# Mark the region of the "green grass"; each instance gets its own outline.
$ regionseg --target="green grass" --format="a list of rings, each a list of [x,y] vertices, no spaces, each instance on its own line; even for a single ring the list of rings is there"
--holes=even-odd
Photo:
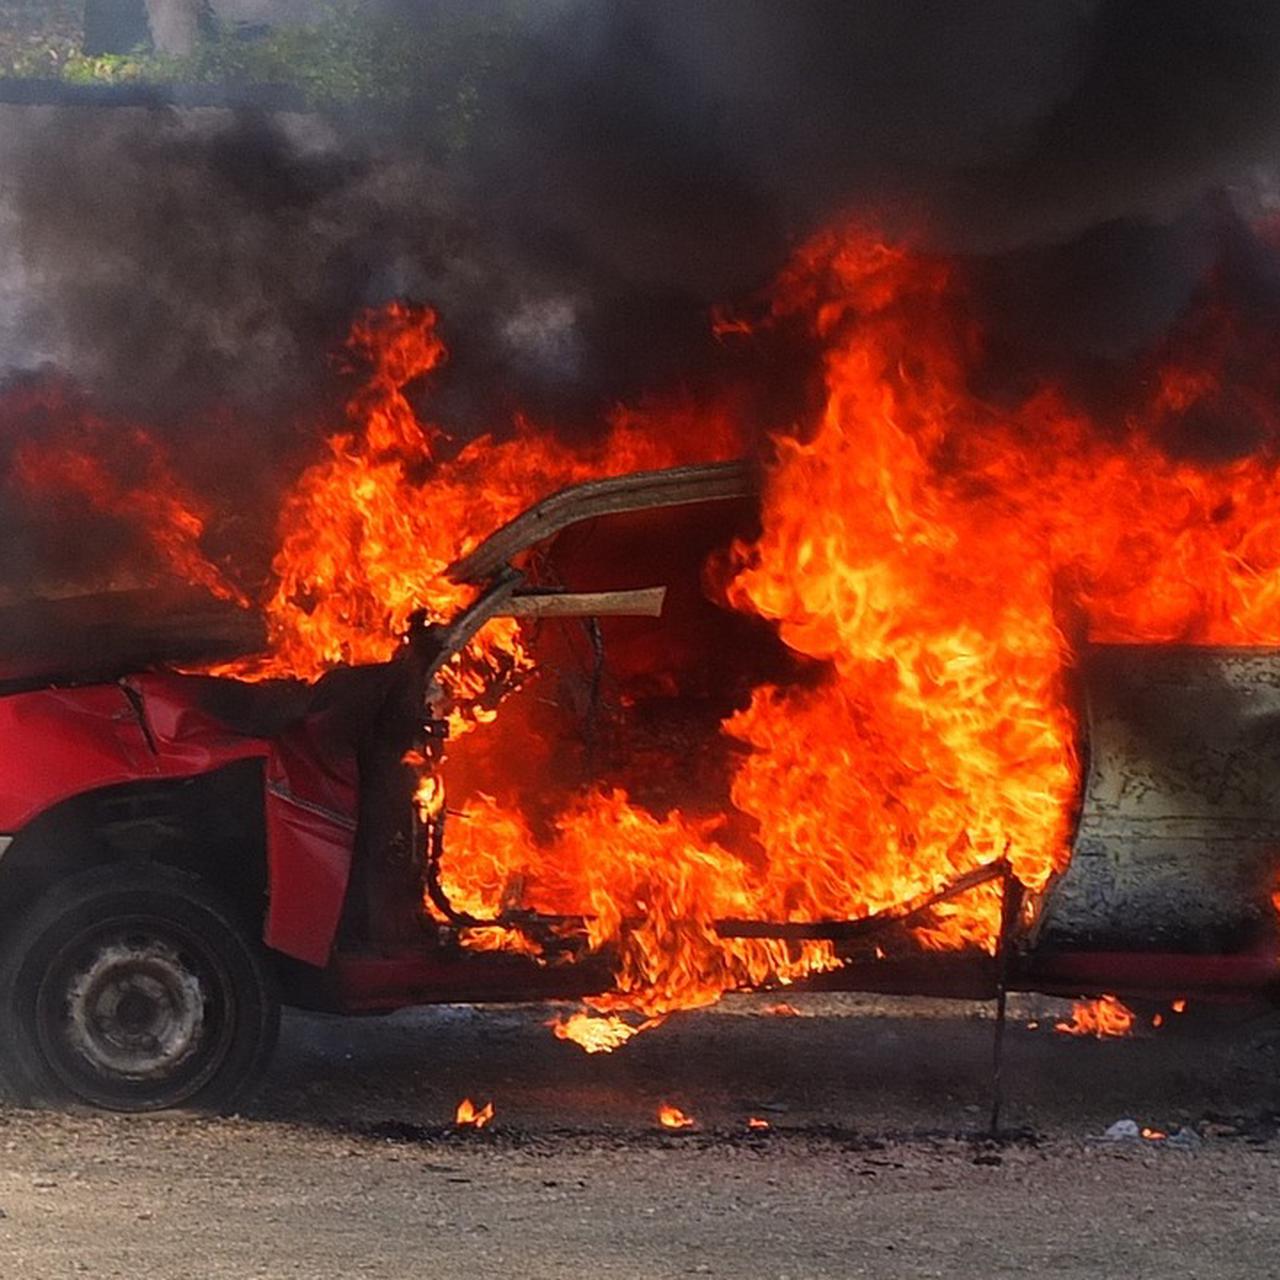
[[[73,84],[202,84],[233,89],[262,85],[293,87],[309,105],[412,104],[424,111],[423,127],[450,150],[466,144],[482,114],[483,84],[514,51],[512,19],[518,8],[539,0],[509,0],[505,11],[468,12],[465,5],[431,31],[390,18],[371,22],[368,5],[360,0],[318,0],[318,18],[304,25],[284,26],[250,38],[230,28],[220,29],[188,58],[165,58],[143,49],[126,55],[87,57],[80,52],[83,5],[69,0],[0,0],[0,77],[54,77]]]
[[[69,62],[78,56],[83,32],[83,5],[75,0],[0,0],[0,75],[38,78],[59,77]]]

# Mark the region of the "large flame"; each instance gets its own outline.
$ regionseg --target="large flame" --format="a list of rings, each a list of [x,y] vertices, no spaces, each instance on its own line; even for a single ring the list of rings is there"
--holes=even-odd
[[[654,433],[642,418],[619,411],[610,431],[585,454],[521,422],[514,437],[501,443],[486,435],[454,450],[442,429],[419,421],[405,395],[406,386],[435,369],[445,356],[432,309],[396,304],[360,316],[346,348],[353,367],[364,371],[365,382],[347,406],[349,428],[328,438],[327,456],[306,471],[286,499],[281,516],[280,546],[273,565],[278,585],[267,605],[272,650],[267,661],[239,669],[241,674],[314,679],[338,664],[385,661],[393,655],[415,613],[441,621],[470,601],[472,589],[451,582],[444,572],[451,563],[536,499],[578,480],[683,461],[690,453],[679,435]],[[453,694],[472,720],[493,718],[483,703],[494,678],[528,663],[517,624],[506,618],[491,623],[453,674]],[[731,455],[736,445],[727,423],[721,423],[699,452],[714,457]],[[454,720],[455,730],[469,720],[463,714]]]
[[[732,807],[755,820],[757,849],[746,855],[710,823],[641,812],[615,789],[576,797],[542,841],[486,799],[454,827],[447,881],[469,902],[481,878],[490,910],[518,883],[529,907],[589,912],[594,943],[619,948],[617,991],[593,1005],[611,1018],[604,1026],[572,1019],[556,1031],[596,1050],[627,1038],[616,1015],[630,1008],[650,1017],[710,1000],[729,987],[784,980],[833,962],[827,949],[720,939],[711,923],[725,917],[794,920],[856,918],[903,902],[1002,856],[1032,891],[1064,865],[1078,776],[1074,719],[1063,682],[1071,647],[1062,620],[1075,614],[1095,640],[1257,643],[1280,639],[1280,512],[1270,460],[1206,466],[1171,460],[1154,442],[1165,420],[1218,389],[1216,372],[1184,363],[1158,367],[1121,433],[1106,436],[1050,386],[1012,407],[993,408],[968,391],[968,373],[982,343],[965,307],[964,287],[951,265],[855,231],[824,236],[807,248],[777,287],[774,314],[805,313],[826,350],[826,401],[818,420],[776,441],[758,542],[736,548],[724,595],[732,605],[772,620],[787,647],[820,665],[804,685],[760,688],[723,729],[750,749],[731,782]],[[926,946],[992,946],[999,917],[998,891],[992,885],[940,906],[917,935]]]
[[[615,988],[556,1030],[592,1050],[612,1048],[673,1010],[707,1004],[727,989],[789,981],[837,962],[829,946],[721,937],[718,920],[851,920],[903,903],[1001,857],[1033,892],[1065,864],[1078,779],[1076,727],[1065,683],[1075,640],[1259,644],[1280,642],[1280,501],[1269,456],[1212,465],[1175,460],[1157,445],[1165,428],[1220,392],[1229,343],[1201,339],[1192,358],[1170,346],[1152,365],[1123,422],[1105,431],[1049,384],[995,406],[970,389],[984,346],[958,267],[855,228],[827,233],[803,249],[774,289],[767,324],[803,322],[824,351],[825,397],[819,413],[772,439],[758,539],[734,547],[707,572],[710,589],[727,606],[768,621],[794,657],[798,679],[758,687],[721,726],[738,760],[719,811],[645,808],[614,778],[586,788],[549,773],[537,796],[496,796],[469,782],[452,792],[441,884],[458,909],[485,918],[511,908],[586,918],[590,948],[614,956]],[[587,477],[734,455],[749,435],[723,408],[622,411],[590,447],[576,448],[530,425],[458,446],[415,415],[405,390],[445,358],[432,311],[399,304],[359,318],[346,354],[364,376],[342,428],[285,500],[268,614],[273,648],[252,673],[315,678],[336,665],[390,658],[415,612],[446,619],[470,599],[443,571],[490,531],[548,492]],[[99,505],[140,520],[183,574],[233,597],[237,590],[198,554],[199,516],[155,460],[149,500],[122,491],[77,455],[23,462],[30,476],[90,491]],[[500,620],[483,632],[454,676],[455,728],[486,723],[494,760],[527,750],[526,726],[493,715],[507,676],[534,661],[517,623]],[[1000,891],[991,883],[936,907],[915,933],[927,947],[993,946]],[[538,951],[533,937],[515,928],[468,931],[467,945]],[[419,794],[429,817],[444,812],[444,794],[433,776]],[[754,342],[757,325],[722,322],[725,340]]]

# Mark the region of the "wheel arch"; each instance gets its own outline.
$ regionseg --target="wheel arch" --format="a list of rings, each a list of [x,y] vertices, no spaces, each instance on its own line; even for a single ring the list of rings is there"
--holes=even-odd
[[[267,847],[264,764],[259,758],[231,762],[208,772],[175,778],[148,778],[94,788],[52,805],[11,835],[7,847],[0,848],[0,924],[20,914],[36,897],[65,876],[112,863],[151,862],[189,872],[212,884],[235,908],[248,928],[261,938],[267,910]]]

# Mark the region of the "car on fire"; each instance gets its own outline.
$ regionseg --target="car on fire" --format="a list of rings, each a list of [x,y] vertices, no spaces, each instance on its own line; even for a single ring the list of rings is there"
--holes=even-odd
[[[453,907],[436,877],[445,822],[415,803],[403,756],[438,752],[445,725],[434,712],[443,668],[492,617],[656,614],[662,591],[554,592],[533,589],[513,563],[529,548],[588,518],[744,497],[755,482],[748,466],[716,463],[576,485],[529,509],[452,568],[455,579],[475,586],[474,601],[446,625],[417,620],[391,662],[337,670],[313,686],[188,674],[163,666],[83,659],[76,670],[5,670],[0,692],[0,1081],[24,1102],[71,1100],[116,1111],[234,1107],[261,1074],[275,1045],[282,1004],[348,1014],[385,1012],[415,1004],[577,998],[609,987],[602,957],[571,965],[538,964],[524,955],[462,949],[461,930],[541,923],[525,913],[478,921]],[[1006,988],[1141,998],[1270,996],[1277,980],[1269,885],[1280,828],[1280,804],[1268,782],[1280,760],[1280,660],[1266,652],[1098,647],[1082,663],[1088,764],[1070,868],[1031,902],[1002,863],[980,868],[901,908],[853,921],[723,921],[724,936],[830,941],[846,963],[810,981],[827,988],[989,997]],[[997,879],[1005,890],[1005,918],[998,952],[930,953],[890,942],[940,901]]]

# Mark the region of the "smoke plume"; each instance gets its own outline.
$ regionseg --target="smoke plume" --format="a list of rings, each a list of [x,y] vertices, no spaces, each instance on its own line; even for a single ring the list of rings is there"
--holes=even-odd
[[[616,400],[713,369],[726,358],[707,335],[707,307],[760,290],[798,242],[829,219],[849,213],[973,259],[995,341],[1012,370],[1042,363],[1077,371],[1126,359],[1159,339],[1227,248],[1241,262],[1246,213],[1265,200],[1280,118],[1280,10],[1263,0],[1149,4],[1141,0],[862,0],[611,0],[379,1],[367,16],[429,45],[452,23],[500,23],[505,53],[491,65],[455,65],[391,105],[297,115],[148,108],[4,108],[0,363],[7,370],[52,362],[105,404],[181,428],[210,403],[229,404],[268,433],[286,431],[293,407],[326,391],[327,358],[356,307],[408,292],[437,304],[453,356],[431,410],[461,432],[500,426],[515,408],[581,428]],[[446,147],[429,125],[464,80],[478,103],[464,139]]]

